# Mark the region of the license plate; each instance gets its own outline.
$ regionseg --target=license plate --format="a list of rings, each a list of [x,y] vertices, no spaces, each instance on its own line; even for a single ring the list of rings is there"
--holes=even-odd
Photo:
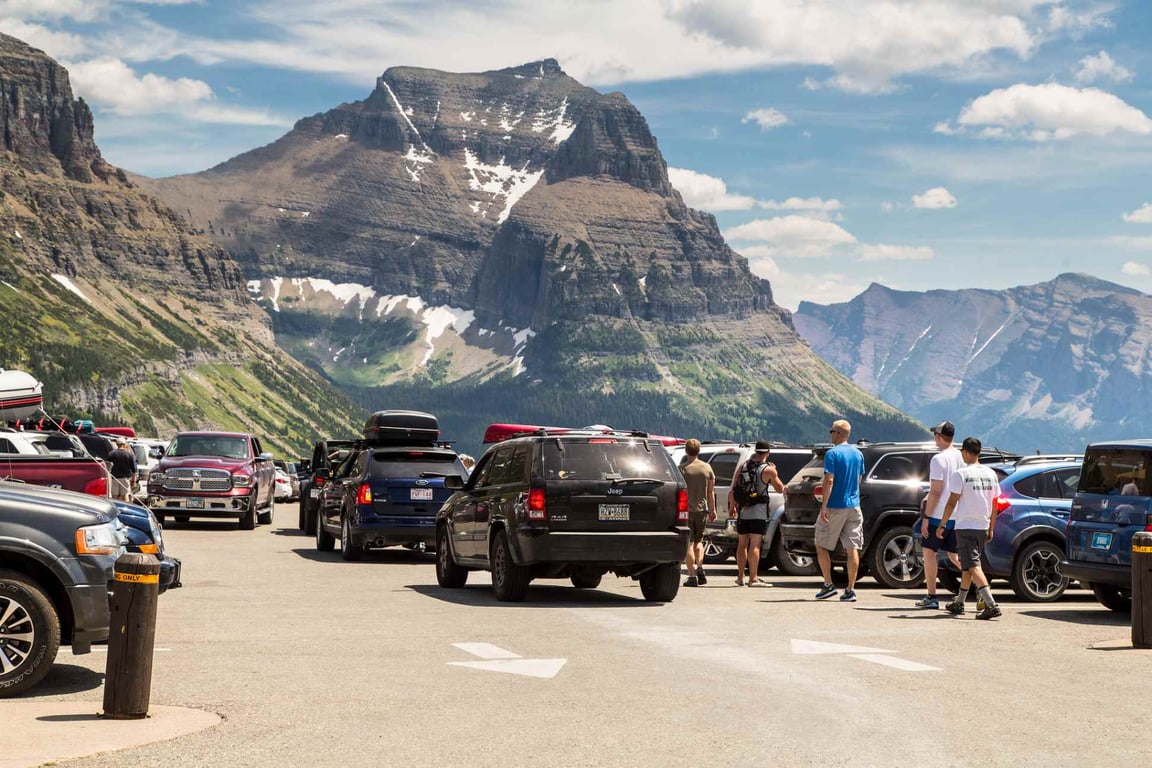
[[[190,498],[186,500],[186,504],[187,508],[192,509],[204,509],[204,499],[200,498]]]
[[[1098,533],[1092,533],[1091,544],[1091,548],[1096,549],[1102,549],[1106,550],[1111,548],[1113,533]]]
[[[433,488],[412,488],[410,494],[410,500],[431,501],[433,498]]]
[[[315,499],[320,498],[321,494],[321,489],[317,488],[311,488],[310,491],[310,498]]]
[[[628,521],[630,518],[630,509],[629,505],[623,504],[599,504],[599,521]]]

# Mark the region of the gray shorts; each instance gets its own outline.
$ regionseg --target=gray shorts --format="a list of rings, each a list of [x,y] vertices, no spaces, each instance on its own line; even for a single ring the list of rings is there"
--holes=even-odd
[[[113,498],[120,499],[125,499],[131,497],[131,478],[121,478],[111,477],[111,491]]]
[[[852,549],[860,550],[863,546],[863,520],[861,510],[857,508],[828,509],[829,519],[827,523],[818,515],[815,527],[815,545],[829,551],[835,551],[838,541],[845,550]]]
[[[980,565],[982,551],[987,538],[987,533],[985,529],[956,529],[956,547],[960,560],[962,570],[970,570]]]

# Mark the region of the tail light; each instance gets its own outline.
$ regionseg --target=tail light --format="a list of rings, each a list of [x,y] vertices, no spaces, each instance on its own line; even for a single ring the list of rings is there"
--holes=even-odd
[[[1003,513],[1012,505],[1008,498],[1001,494],[1001,495],[996,496],[993,503],[996,513]]]
[[[1146,519],[1146,523],[1145,532],[1152,532],[1152,513],[1149,513]]]
[[[87,494],[104,497],[109,496],[109,485],[107,477],[100,477],[89,481],[84,485],[83,492]]]
[[[371,505],[373,502],[373,498],[370,484],[365,483],[358,486],[356,497],[356,505]]]
[[[316,477],[313,482],[314,486],[319,487],[323,486],[326,483],[325,478],[321,477]]]
[[[545,488],[530,488],[528,499],[528,518],[531,520],[546,520],[545,492]]]
[[[817,502],[823,503],[824,489],[821,483],[813,487],[812,492]]]
[[[689,509],[688,500],[688,494],[686,489],[680,488],[677,493],[677,522],[687,522]]]

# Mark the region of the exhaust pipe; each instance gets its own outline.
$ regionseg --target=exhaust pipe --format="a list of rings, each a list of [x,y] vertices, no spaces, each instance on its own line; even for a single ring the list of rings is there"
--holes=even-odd
[[[377,547],[385,547],[385,541],[384,537],[379,537],[375,539],[374,544]]]

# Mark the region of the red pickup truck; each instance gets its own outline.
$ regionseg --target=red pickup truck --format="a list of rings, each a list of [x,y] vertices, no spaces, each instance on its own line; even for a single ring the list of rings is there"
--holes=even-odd
[[[2,455],[0,459],[0,479],[20,481],[25,483],[80,492],[108,498],[110,489],[109,472],[103,461],[90,457],[72,457],[12,455]]]
[[[148,483],[148,505],[161,523],[168,515],[183,523],[191,518],[236,518],[242,530],[251,530],[258,524],[271,524],[274,507],[275,470],[272,453],[263,452],[259,439],[250,434],[226,432],[181,432],[174,437],[157,466],[150,473]]]

